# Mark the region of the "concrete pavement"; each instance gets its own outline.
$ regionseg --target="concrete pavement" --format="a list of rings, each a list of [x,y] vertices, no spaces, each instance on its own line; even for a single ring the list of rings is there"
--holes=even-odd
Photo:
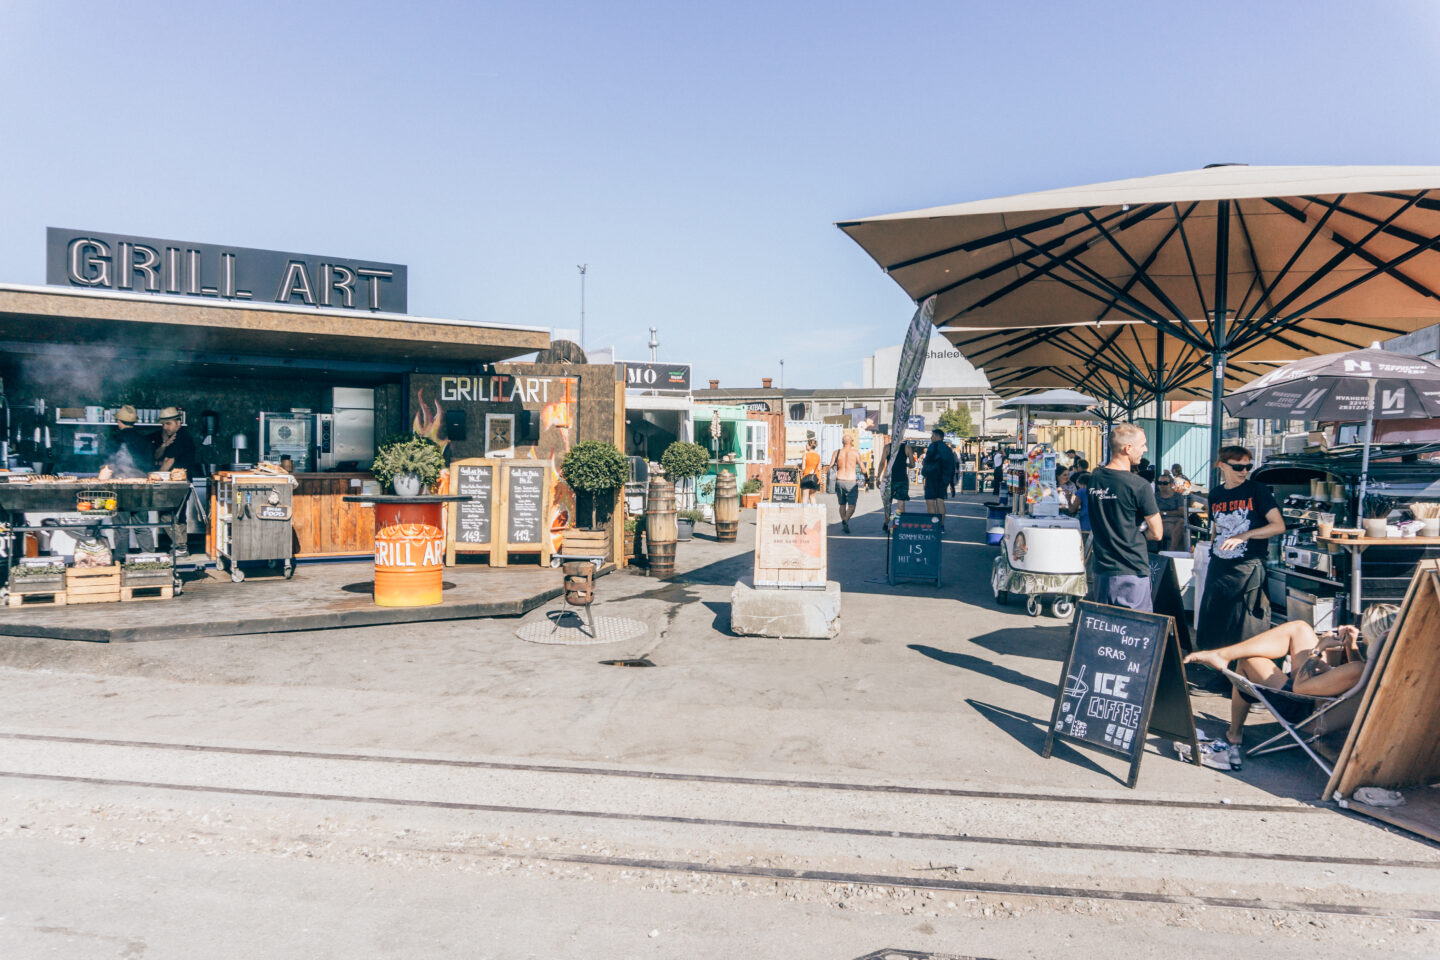
[[[618,574],[596,582],[604,613],[645,620],[651,631],[631,644],[563,647],[516,640],[512,619],[101,646],[37,640],[0,640],[0,869],[27,882],[5,893],[0,950],[14,956],[197,956],[224,946],[253,956],[737,956],[858,957],[884,947],[971,956],[1092,956],[1121,942],[1135,956],[1228,956],[1244,946],[1287,958],[1350,954],[1377,947],[1401,956],[1435,955],[1440,856],[1432,845],[1312,803],[1323,782],[1295,756],[1253,761],[1238,775],[1187,766],[1152,750],[1130,792],[1119,760],[1061,746],[1049,761],[1037,754],[1066,646],[1065,625],[992,604],[980,497],[952,502],[942,587],[885,584],[877,495],[866,494],[849,538],[831,526],[831,576],[845,587],[843,632],[833,640],[738,639],[725,632],[730,586],[749,569],[753,514],[744,516],[741,544],[683,543],[674,581]],[[1196,709],[1218,731],[1225,701],[1197,696]],[[656,668],[603,667],[598,661],[644,655]]]

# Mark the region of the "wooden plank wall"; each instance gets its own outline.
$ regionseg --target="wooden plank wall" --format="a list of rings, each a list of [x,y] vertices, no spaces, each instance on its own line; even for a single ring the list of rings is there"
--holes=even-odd
[[[1377,663],[1325,796],[1333,796],[1336,791],[1347,798],[1361,785],[1393,788],[1430,784],[1440,780],[1440,642],[1440,560],[1422,561],[1405,599],[1399,619]]]
[[[575,377],[579,379],[578,428],[575,441],[598,440],[612,443],[624,452],[624,367],[620,364],[530,364],[502,363],[496,365],[496,371],[516,375]],[[611,551],[607,559],[613,561],[623,550],[623,513],[619,508],[624,489],[616,492],[616,500],[605,526]]]

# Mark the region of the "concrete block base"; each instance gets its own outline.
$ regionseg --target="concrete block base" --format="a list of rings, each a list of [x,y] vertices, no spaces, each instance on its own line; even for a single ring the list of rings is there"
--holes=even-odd
[[[757,589],[745,581],[738,581],[732,590],[730,628],[735,635],[783,638],[833,638],[839,634],[841,590],[837,581],[826,582],[825,590]]]

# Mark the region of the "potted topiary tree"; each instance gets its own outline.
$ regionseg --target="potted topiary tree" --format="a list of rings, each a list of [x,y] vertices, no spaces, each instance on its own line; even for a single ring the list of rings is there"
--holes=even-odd
[[[371,473],[382,484],[391,486],[396,494],[402,496],[418,496],[423,488],[434,483],[444,469],[444,456],[438,445],[427,437],[412,433],[391,439],[381,446],[372,464]]]
[[[706,472],[710,462],[709,453],[699,444],[683,441],[676,441],[668,446],[661,457],[661,465],[667,475],[676,485],[677,503],[682,502],[681,493],[682,486],[688,495],[684,501],[689,507],[694,505],[694,479]]]
[[[752,477],[747,479],[741,488],[741,504],[743,508],[752,509],[758,506],[762,490],[762,483],[758,478]]]
[[[560,472],[567,484],[589,503],[592,529],[596,523],[597,507],[600,502],[610,503],[611,498],[601,496],[622,488],[628,477],[628,465],[623,455],[613,444],[603,441],[590,440],[577,443],[566,454],[561,463]]]

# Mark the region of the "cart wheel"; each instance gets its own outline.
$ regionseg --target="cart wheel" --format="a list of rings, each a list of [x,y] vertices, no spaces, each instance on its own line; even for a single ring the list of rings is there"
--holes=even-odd
[[[230,573],[230,577],[233,583],[241,583],[244,579],[244,572],[237,566],[232,566]]]
[[[292,578],[294,573],[294,564],[290,561],[286,561],[284,567],[283,573],[284,579],[288,580]]]
[[[279,561],[275,559],[271,559],[267,561],[267,568],[271,570],[276,569],[279,565]]]
[[[1010,595],[1008,591],[1003,590],[995,591],[995,599],[997,604],[1003,606],[1008,604]]]
[[[1038,617],[1042,611],[1042,604],[1036,596],[1033,595],[1027,598],[1026,609],[1027,613],[1033,617]]]
[[[1074,610],[1074,606],[1073,601],[1063,598],[1055,600],[1052,606],[1052,612],[1055,617],[1063,619],[1070,616]]]

